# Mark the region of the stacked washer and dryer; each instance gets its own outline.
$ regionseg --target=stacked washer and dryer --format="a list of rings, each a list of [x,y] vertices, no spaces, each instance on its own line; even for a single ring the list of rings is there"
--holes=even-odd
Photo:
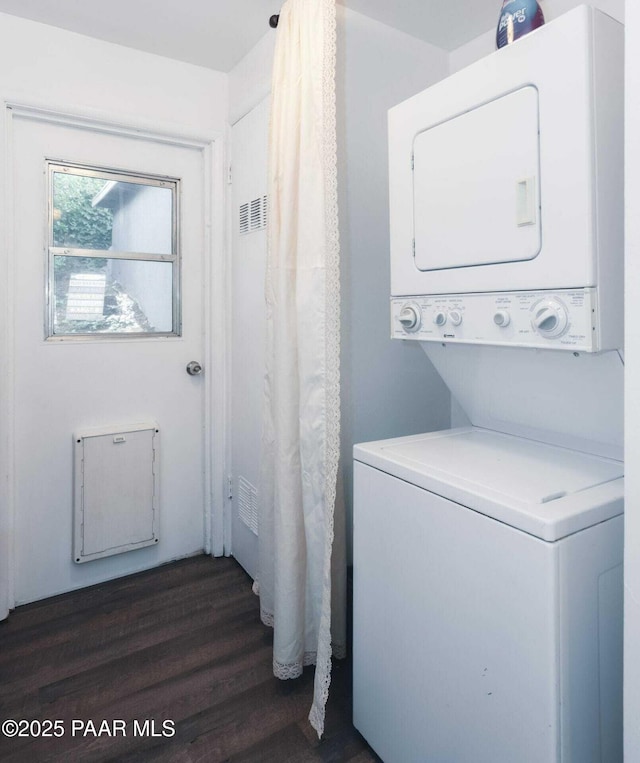
[[[392,109],[389,114],[391,239],[392,337],[420,342],[472,424],[457,429],[359,445],[354,450],[354,724],[386,763],[615,763],[622,760],[623,361],[623,27],[595,9],[582,6]]]

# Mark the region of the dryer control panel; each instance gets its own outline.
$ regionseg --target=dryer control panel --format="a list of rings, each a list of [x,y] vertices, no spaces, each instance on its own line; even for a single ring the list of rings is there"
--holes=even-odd
[[[475,344],[483,344],[593,352],[598,350],[596,324],[596,289],[589,288],[572,290],[429,295],[391,299],[392,338]]]

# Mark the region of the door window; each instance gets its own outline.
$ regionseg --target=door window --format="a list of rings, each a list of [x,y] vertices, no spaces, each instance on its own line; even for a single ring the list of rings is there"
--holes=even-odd
[[[139,176],[104,169],[48,162],[48,234],[47,337],[94,336],[180,336],[179,261],[177,221],[178,180],[161,177]]]

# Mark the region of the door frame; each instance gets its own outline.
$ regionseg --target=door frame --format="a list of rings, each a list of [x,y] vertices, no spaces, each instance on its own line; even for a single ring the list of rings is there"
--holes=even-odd
[[[0,620],[6,618],[15,605],[15,536],[14,387],[15,381],[14,270],[13,253],[15,234],[13,227],[13,118],[20,117],[47,123],[70,126],[107,134],[144,139],[174,146],[196,149],[202,153],[204,169],[204,186],[203,190],[204,224],[203,362],[204,368],[204,505],[203,528],[205,553],[218,557],[229,552],[226,491],[227,369],[227,283],[226,246],[225,142],[223,133],[197,133],[175,124],[151,122],[129,115],[115,115],[91,109],[70,109],[67,105],[0,95],[0,165],[3,179],[0,183],[0,499]]]

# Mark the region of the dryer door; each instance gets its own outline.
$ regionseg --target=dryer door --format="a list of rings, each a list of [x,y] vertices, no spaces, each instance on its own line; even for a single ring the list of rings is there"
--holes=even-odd
[[[415,137],[413,147],[414,171],[414,218],[415,264],[419,270],[426,271],[529,260],[535,258],[541,250],[540,171],[538,91],[534,86],[526,86],[418,133]]]

